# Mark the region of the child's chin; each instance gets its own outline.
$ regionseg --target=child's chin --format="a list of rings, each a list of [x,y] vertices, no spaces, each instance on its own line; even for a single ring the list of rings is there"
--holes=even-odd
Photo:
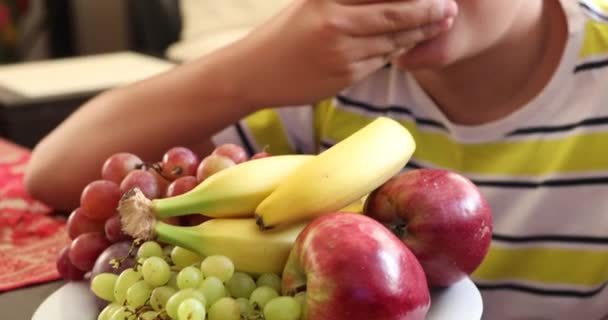
[[[409,70],[430,69],[436,69],[445,67],[456,61],[456,57],[453,51],[448,44],[447,37],[441,37],[440,37],[421,43],[408,52],[397,58],[394,62],[400,68]]]

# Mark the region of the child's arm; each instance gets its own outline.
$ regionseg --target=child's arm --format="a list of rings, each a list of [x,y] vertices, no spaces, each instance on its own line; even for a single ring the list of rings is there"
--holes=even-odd
[[[332,95],[383,66],[388,55],[400,48],[410,48],[418,42],[434,36],[446,29],[450,23],[446,17],[455,14],[454,8],[445,10],[444,0],[420,0],[377,2],[357,0],[295,0],[290,6],[244,39],[190,63],[182,65],[169,72],[129,86],[104,93],[88,102],[39,143],[33,153],[26,175],[26,187],[31,194],[58,209],[71,209],[78,206],[80,192],[86,183],[99,178],[101,165],[106,158],[115,152],[128,151],[137,154],[145,160],[159,160],[163,152],[172,146],[183,145],[191,147],[208,141],[216,132],[261,107],[306,104]]]

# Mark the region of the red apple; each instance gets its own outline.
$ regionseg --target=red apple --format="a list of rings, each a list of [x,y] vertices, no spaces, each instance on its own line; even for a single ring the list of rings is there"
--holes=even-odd
[[[360,214],[348,213],[330,213],[312,221],[297,238],[283,272],[282,288],[285,295],[291,295],[306,290],[306,319],[341,320],[377,319],[388,320],[421,320],[425,318],[430,305],[430,295],[424,273],[419,263],[409,249],[385,227],[373,219]]]
[[[418,169],[402,173],[392,178],[370,194],[365,203],[364,212],[389,228],[409,247],[419,260],[426,274],[429,285],[433,287],[446,287],[467,276],[475,270],[486,256],[490,245],[492,232],[492,215],[490,207],[477,187],[467,178],[456,173],[440,169]]]

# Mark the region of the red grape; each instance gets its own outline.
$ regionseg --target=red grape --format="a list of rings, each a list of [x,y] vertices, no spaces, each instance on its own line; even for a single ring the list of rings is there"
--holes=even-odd
[[[158,185],[159,191],[159,196],[157,197],[164,197],[168,186],[171,182],[164,177],[154,168],[149,168],[147,171],[151,173],[155,178]]]
[[[68,234],[71,239],[74,239],[81,234],[92,232],[103,232],[104,228],[104,223],[100,221],[89,218],[85,212],[83,208],[76,208],[70,215],[67,221],[67,228]]]
[[[96,220],[105,220],[116,213],[116,209],[119,201],[123,193],[117,184],[111,181],[105,180],[97,180],[88,184],[84,189],[81,195],[80,202],[80,206],[84,209],[84,213],[90,218]]]
[[[248,156],[246,151],[240,146],[235,144],[222,144],[214,149],[212,154],[224,156],[229,158],[233,160],[237,164],[242,162],[247,161]]]
[[[180,225],[181,222],[180,217],[171,217],[163,219],[161,221],[168,224],[175,225]]]
[[[185,215],[181,217],[182,225],[191,226],[196,226],[206,221],[211,219],[212,218],[199,214],[191,214],[189,215]]]
[[[131,267],[135,264],[135,256],[136,250],[134,250],[132,255],[129,254],[132,244],[130,241],[124,241],[115,243],[106,248],[97,258],[91,272],[91,279],[98,274],[106,272],[110,273],[119,274],[124,270]],[[111,263],[113,259],[120,260],[120,264],[114,268]]]
[[[101,175],[103,179],[115,182],[119,185],[126,175],[131,171],[139,167],[143,166],[143,162],[140,158],[135,155],[130,153],[123,152],[121,153],[117,153],[109,157],[104,163],[102,169]]]
[[[114,243],[126,240],[130,240],[132,238],[126,234],[122,231],[122,227],[120,219],[120,215],[116,214],[108,219],[105,224],[105,233],[106,237],[110,242]]]
[[[208,177],[213,174],[227,168],[234,166],[236,163],[231,159],[227,157],[215,154],[211,154],[203,159],[200,164],[197,170],[197,179],[199,183],[203,181]]]
[[[195,175],[199,160],[198,156],[189,149],[184,147],[174,147],[167,151],[162,158],[162,171],[163,175],[171,180],[184,176]]]
[[[120,185],[120,190],[124,193],[133,188],[137,186],[148,199],[157,199],[160,195],[160,190],[159,185],[153,173],[143,170],[134,170],[129,173],[123,180]]]
[[[106,239],[104,234],[100,232],[92,232],[79,235],[77,238],[72,241],[69,251],[69,259],[75,267],[83,271],[90,271],[94,265],[97,258],[111,243]]]
[[[252,160],[268,157],[273,156],[270,153],[263,151],[255,154],[249,159]]]
[[[170,184],[167,189],[166,196],[171,197],[179,195],[187,192],[191,190],[198,185],[198,180],[193,176],[185,176],[177,179]]]
[[[56,263],[56,267],[59,273],[64,280],[69,281],[77,281],[83,279],[86,272],[78,269],[71,262],[69,258],[70,245],[66,245],[60,252],[59,256]]]

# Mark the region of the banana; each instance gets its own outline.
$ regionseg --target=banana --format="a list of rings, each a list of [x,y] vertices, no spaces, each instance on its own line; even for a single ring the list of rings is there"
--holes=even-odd
[[[337,211],[341,212],[360,213],[364,213],[364,206],[367,196],[368,198],[368,193],[362,197],[363,198],[358,199]]]
[[[235,269],[244,272],[255,274],[259,274],[271,272],[281,274],[286,263],[290,251],[297,237],[307,224],[306,222],[265,231],[260,231],[253,218],[234,218],[232,219],[211,219],[197,226],[190,227],[176,226],[157,221],[154,228],[156,238],[160,241],[185,248],[204,256],[215,255],[223,255],[229,257],[235,265]]]
[[[270,194],[287,175],[313,157],[312,155],[278,155],[244,162],[216,173],[210,176],[189,192],[174,197],[150,200],[145,198],[140,190],[134,189],[127,192],[119,204],[119,211],[123,219],[129,220],[132,215],[136,216],[142,211],[159,219],[195,213],[199,213],[210,217],[219,218],[252,216],[258,204]]]
[[[400,171],[410,159],[416,147],[413,137],[404,127],[394,120],[384,117],[380,117],[320,154],[309,160],[285,177],[276,189],[258,205],[255,211],[256,220],[262,230],[283,224],[310,219],[325,213],[337,211],[369,193]]]

